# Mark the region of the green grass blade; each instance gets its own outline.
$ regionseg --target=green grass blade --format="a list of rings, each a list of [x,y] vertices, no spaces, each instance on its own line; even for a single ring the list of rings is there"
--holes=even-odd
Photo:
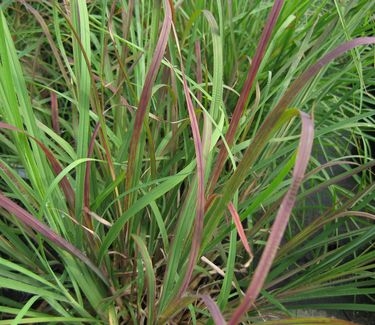
[[[118,235],[122,230],[125,223],[134,215],[153,201],[160,197],[183,181],[192,171],[195,165],[196,164],[192,163],[184,168],[181,172],[167,180],[162,183],[155,188],[139,199],[121,216],[120,216],[112,226],[108,233],[105,237],[98,253],[98,259],[100,263],[113,241],[115,241]]]
[[[142,258],[146,271],[146,277],[148,285],[148,289],[147,312],[148,310],[147,324],[154,324],[155,320],[156,295],[156,282],[153,265],[145,244],[143,240],[138,236],[134,235],[132,236],[136,243],[140,251]]]

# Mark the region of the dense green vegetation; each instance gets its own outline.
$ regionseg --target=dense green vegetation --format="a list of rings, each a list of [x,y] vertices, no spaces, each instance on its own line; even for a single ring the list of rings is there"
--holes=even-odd
[[[296,320],[293,310],[316,309],[374,312],[375,286],[375,213],[373,161],[375,87],[374,60],[374,0],[344,1],[203,1],[197,0],[175,1],[19,1],[0,3],[0,324],[225,324],[321,324],[350,324],[346,321],[322,318]]]

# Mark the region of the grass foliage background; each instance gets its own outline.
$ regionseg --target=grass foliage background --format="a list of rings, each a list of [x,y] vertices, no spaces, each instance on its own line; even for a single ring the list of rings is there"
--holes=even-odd
[[[292,318],[291,309],[310,308],[373,312],[375,249],[373,161],[375,85],[374,62],[374,1],[177,1],[4,1],[0,6],[0,324],[38,323],[139,324],[188,324],[255,322],[272,324],[274,317]],[[309,151],[314,136],[311,158]]]

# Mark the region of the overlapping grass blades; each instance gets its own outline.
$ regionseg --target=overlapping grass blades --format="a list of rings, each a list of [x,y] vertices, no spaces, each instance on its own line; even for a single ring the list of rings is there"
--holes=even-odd
[[[0,323],[83,323],[114,324],[217,323],[273,323],[270,317],[279,317],[278,323],[321,323],[344,324],[349,322],[324,319],[294,319],[291,309],[303,308],[306,302],[315,308],[372,311],[371,303],[356,301],[374,296],[373,269],[375,261],[373,250],[374,189],[367,131],[373,127],[373,97],[368,93],[374,85],[371,22],[374,3],[363,0],[343,6],[338,2],[311,1],[265,3],[261,1],[208,2],[201,0],[165,1],[31,2],[22,1],[1,5],[0,44],[0,274]],[[349,148],[358,141],[366,145],[358,155],[365,162],[357,167]],[[319,199],[312,218],[308,202],[315,194]],[[354,299],[338,304],[326,300],[328,296]],[[316,146],[322,147],[323,157],[316,155]]]

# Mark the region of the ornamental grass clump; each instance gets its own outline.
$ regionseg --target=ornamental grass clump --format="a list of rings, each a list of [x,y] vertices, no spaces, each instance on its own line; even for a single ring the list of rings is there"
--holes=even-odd
[[[37,323],[114,324],[321,324],[350,324],[349,320],[323,318],[296,318],[296,309],[320,309],[373,312],[375,254],[372,246],[375,239],[374,189],[370,145],[374,119],[374,98],[368,90],[374,86],[373,13],[375,5],[372,1],[345,2],[309,1],[265,3],[261,1],[212,2],[198,1],[99,1],[29,2],[22,0],[0,4],[0,324]]]

